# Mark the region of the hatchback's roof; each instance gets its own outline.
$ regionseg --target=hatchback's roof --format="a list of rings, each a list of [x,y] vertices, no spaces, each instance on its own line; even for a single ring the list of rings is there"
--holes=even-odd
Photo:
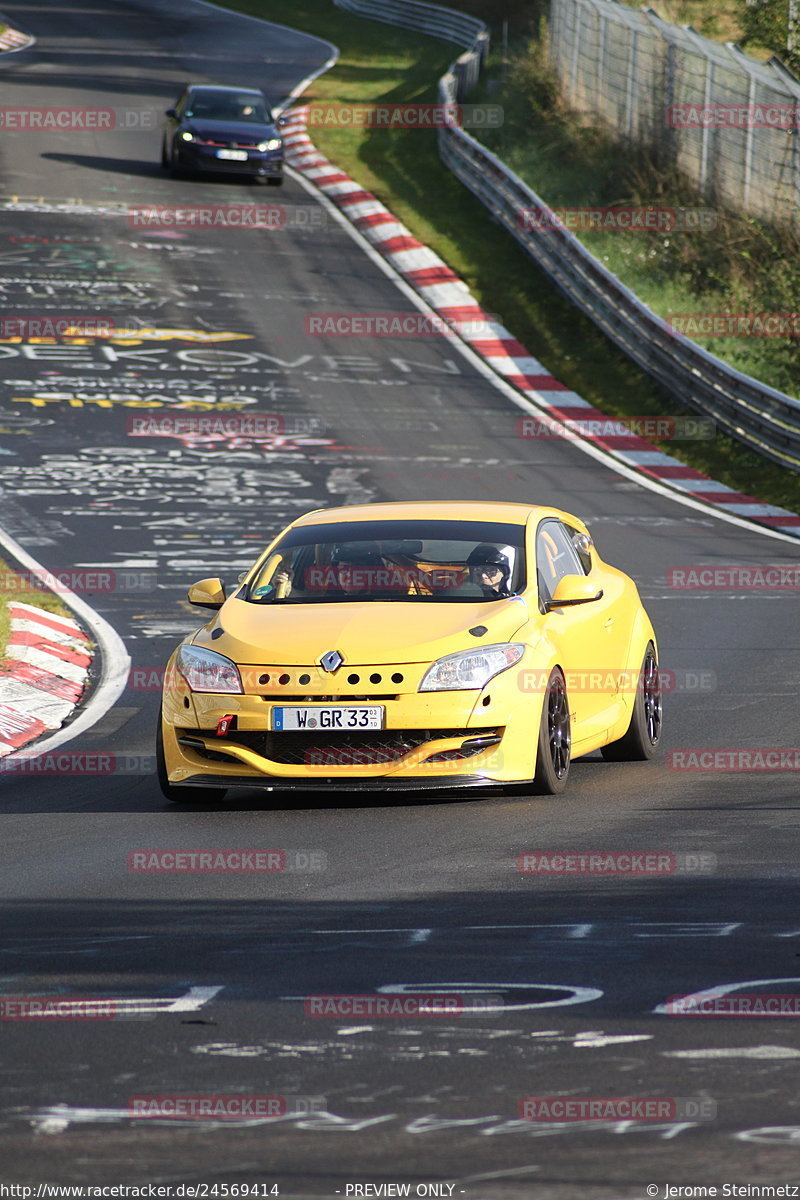
[[[531,516],[539,513],[542,517],[553,511],[547,508],[510,502],[490,501],[408,501],[346,506],[314,511],[299,518],[294,524],[303,525],[353,521],[428,520],[444,520],[491,521],[525,525]]]

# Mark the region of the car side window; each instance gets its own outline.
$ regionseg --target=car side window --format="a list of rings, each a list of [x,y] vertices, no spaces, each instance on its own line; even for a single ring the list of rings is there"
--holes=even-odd
[[[583,573],[588,575],[591,571],[592,567],[592,562],[591,549],[593,544],[591,538],[586,534],[565,523],[564,526],[583,569]]]
[[[545,520],[538,528],[536,543],[536,564],[540,606],[552,599],[556,586],[563,577],[570,574],[581,575],[585,573],[577,552],[565,527],[556,519]]]

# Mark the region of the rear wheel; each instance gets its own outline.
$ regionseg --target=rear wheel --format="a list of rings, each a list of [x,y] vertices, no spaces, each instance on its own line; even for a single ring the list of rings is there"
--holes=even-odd
[[[268,185],[275,186],[282,186],[283,182],[283,175],[279,176],[272,176],[267,178]]]
[[[159,708],[156,737],[156,764],[157,776],[160,789],[165,798],[175,803],[184,804],[215,803],[222,800],[226,794],[227,788],[206,788],[186,786],[177,786],[170,783],[166,766],[163,739],[162,710]]]
[[[568,778],[571,754],[571,730],[568,700],[564,676],[558,667],[551,672],[544,700],[539,730],[534,790],[538,794],[558,794],[564,791]]]
[[[651,642],[647,648],[639,676],[631,721],[627,731],[623,737],[601,748],[602,757],[608,761],[639,761],[651,759],[659,745],[662,731],[662,696],[658,663],[654,646]]]

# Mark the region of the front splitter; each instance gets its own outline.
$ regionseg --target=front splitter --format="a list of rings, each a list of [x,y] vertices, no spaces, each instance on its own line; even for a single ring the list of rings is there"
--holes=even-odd
[[[495,781],[476,775],[449,776],[432,779],[345,779],[321,777],[317,779],[294,780],[290,779],[272,780],[249,777],[197,775],[192,777],[184,785],[172,782],[171,787],[206,788],[219,791],[234,788],[256,789],[260,791],[277,792],[292,791],[373,792],[446,790],[472,788],[500,788],[530,783],[530,781]]]

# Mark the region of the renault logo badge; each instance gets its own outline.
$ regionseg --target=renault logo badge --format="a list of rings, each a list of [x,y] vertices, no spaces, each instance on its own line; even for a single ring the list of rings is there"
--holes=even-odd
[[[343,657],[338,650],[333,650],[324,654],[320,660],[321,665],[326,672],[332,673],[336,672],[343,662]]]

